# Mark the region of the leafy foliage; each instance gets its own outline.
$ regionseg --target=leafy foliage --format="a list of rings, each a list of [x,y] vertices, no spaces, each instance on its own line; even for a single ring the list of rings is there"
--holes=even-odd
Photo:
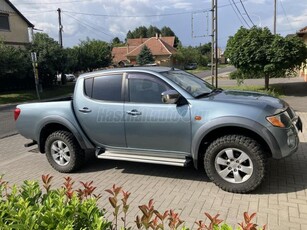
[[[76,47],[78,55],[78,65],[80,70],[88,71],[92,71],[95,69],[97,69],[109,66],[111,63],[111,48],[108,43],[104,42],[105,41],[94,40],[96,39],[90,40],[89,38],[85,41],[81,41],[81,44],[77,47]]]
[[[259,28],[254,26],[250,29],[248,29],[241,27],[233,37],[228,40],[225,55],[230,59],[232,64],[244,73],[250,73],[258,76],[265,77],[265,88],[268,89],[270,77],[283,77],[287,73],[292,72],[303,63],[306,62],[307,54],[307,48],[301,40],[296,37],[289,37],[285,38],[278,35],[273,35],[268,28]]]
[[[53,84],[55,80],[57,73],[61,73],[64,71],[67,58],[64,51],[56,41],[44,33],[35,33],[33,43],[30,48],[32,52],[37,52],[37,58],[39,78],[44,87],[49,86]]]
[[[209,60],[208,53],[207,55],[203,55],[200,47],[191,47],[193,46],[184,47],[180,46],[177,50],[177,53],[174,55],[175,59],[184,64],[184,65],[190,63],[196,63],[200,66],[207,66]]]
[[[176,47],[181,44],[179,39],[171,29],[170,27],[165,26],[161,28],[161,30],[155,26],[150,25],[148,28],[144,26],[141,26],[136,28],[132,31],[129,30],[126,36],[126,39],[142,38],[146,38],[155,37],[157,33],[158,34],[161,34],[162,37],[171,36],[175,36],[175,42],[174,47]]]
[[[98,208],[97,200],[101,198],[101,194],[94,194],[96,187],[93,186],[93,181],[87,182],[80,182],[82,188],[74,189],[74,182],[71,177],[64,177],[64,182],[62,187],[58,189],[52,189],[52,181],[53,177],[48,174],[42,176],[43,185],[44,191],[41,190],[38,182],[32,181],[24,181],[19,188],[15,185],[12,186],[0,176],[0,229],[8,230],[15,229],[56,229],[61,230],[88,229],[129,230],[136,229],[128,225],[127,215],[130,205],[128,200],[131,194],[120,187],[113,185],[111,189],[104,190],[110,195],[108,199],[113,211],[114,218],[113,223],[104,218],[106,211]],[[155,209],[152,198],[148,203],[139,206],[142,215],[137,215],[135,222],[137,229],[143,229],[162,230],[167,229],[174,230],[179,229],[184,230],[188,230],[178,213],[172,209],[161,212]],[[218,218],[219,214],[212,216],[208,213],[204,213],[210,222],[207,226],[203,220],[199,220],[195,222],[198,230],[232,230],[233,228]],[[254,213],[250,215],[246,212],[244,214],[244,221],[240,223],[238,229],[247,230],[257,230],[257,225],[252,221],[256,214]],[[119,220],[123,221],[123,226],[119,227]],[[262,229],[265,230],[265,224]]]
[[[138,64],[142,66],[143,65],[149,64],[154,62],[154,58],[152,54],[150,49],[145,45],[144,45],[141,50],[136,59]]]
[[[0,91],[5,90],[13,89],[19,86],[22,88],[29,83],[33,83],[30,85],[34,86],[33,74],[32,69],[31,61],[29,53],[25,50],[20,49],[10,46],[5,45],[4,43],[0,41],[0,76],[1,82]]]
[[[30,181],[24,181],[23,185],[18,190],[17,186],[9,187],[8,182],[0,180],[0,229],[63,229],[67,230],[80,229],[109,229],[112,224],[103,218],[105,211],[98,208],[96,202],[99,197],[93,194],[94,187],[89,183],[82,183],[84,189],[72,190],[73,183],[70,177],[65,178],[65,183],[61,189],[51,189],[51,183],[52,177],[48,175],[43,175],[42,178],[46,192],[44,194],[39,186],[38,182]]]

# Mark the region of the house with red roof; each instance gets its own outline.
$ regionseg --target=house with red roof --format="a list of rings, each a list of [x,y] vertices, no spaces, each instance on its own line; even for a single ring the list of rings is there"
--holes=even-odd
[[[154,57],[155,64],[165,66],[172,66],[174,61],[173,55],[176,53],[176,49],[174,47],[175,37],[164,37],[156,35],[155,37],[147,38],[127,39],[126,45],[122,47],[114,47],[112,51],[113,61],[114,65],[124,66],[129,65],[137,65],[136,58],[142,49],[146,45],[150,49]]]

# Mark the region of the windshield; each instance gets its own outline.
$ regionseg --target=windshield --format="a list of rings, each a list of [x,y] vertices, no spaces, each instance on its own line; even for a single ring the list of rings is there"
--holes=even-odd
[[[194,97],[200,97],[198,96],[203,95],[210,94],[214,89],[214,87],[205,81],[193,75],[181,70],[171,70],[166,72],[162,72],[161,74],[169,79],[175,83]]]

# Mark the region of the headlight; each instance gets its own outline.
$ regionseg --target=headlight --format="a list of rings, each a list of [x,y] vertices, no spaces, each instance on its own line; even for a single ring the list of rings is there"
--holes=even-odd
[[[271,124],[276,127],[285,128],[286,128],[291,126],[291,120],[288,115],[284,112],[271,116],[266,117],[267,121]]]

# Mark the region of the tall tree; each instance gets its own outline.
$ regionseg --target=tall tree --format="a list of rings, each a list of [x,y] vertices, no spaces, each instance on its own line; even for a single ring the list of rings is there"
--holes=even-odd
[[[152,25],[147,28],[144,26],[137,27],[137,28],[132,31],[129,30],[126,36],[126,41],[127,39],[138,38],[148,38],[156,36],[156,33],[160,34],[165,37],[166,36],[175,36],[175,38],[174,47],[178,47],[180,44],[180,40],[170,28],[165,26],[160,30],[160,29]]]
[[[198,48],[199,47],[191,47],[193,46],[183,47],[181,46],[177,48],[177,52],[174,56],[176,60],[184,65],[191,63],[196,63],[200,66],[207,66],[208,62],[208,57],[204,55],[203,56]]]
[[[119,41],[121,40],[117,37],[116,37],[112,39],[112,45],[117,45],[122,43],[122,41]]]
[[[307,49],[302,41],[295,37],[284,38],[279,35],[273,35],[268,28],[263,28],[253,27],[249,29],[241,27],[233,37],[228,40],[225,54],[230,60],[232,64],[246,74],[250,73],[253,75],[263,76],[265,79],[265,88],[268,89],[269,85],[269,77],[280,77],[285,76],[286,72],[293,71],[306,61],[307,55]]]
[[[161,35],[165,37],[168,36],[175,36],[175,38],[174,47],[178,47],[180,43],[180,40],[179,39],[171,29],[170,27],[165,26],[163,27],[162,27],[161,31]]]
[[[155,26],[150,25],[147,30],[147,35],[146,37],[148,38],[156,36],[156,34],[160,34],[162,32]]]
[[[141,26],[137,28],[133,31],[134,35],[134,38],[146,38],[147,36],[147,28],[145,26]]]
[[[19,49],[11,46],[5,45],[1,40],[0,42],[0,91],[3,91],[15,89],[22,89],[29,88],[34,86],[33,82],[33,75],[31,61],[29,53],[27,50]]]
[[[86,41],[81,41],[81,43],[78,48],[77,46],[76,48],[78,51],[78,59],[79,65],[83,71],[93,71],[94,69],[106,67],[110,65],[111,63],[112,57],[111,52],[111,48],[108,43],[94,39],[92,40],[88,38],[87,39]]]
[[[44,33],[35,33],[33,43],[31,47],[31,50],[37,53],[38,63],[38,71],[41,82],[44,86],[52,85],[55,79],[57,72],[63,73],[66,65],[66,55],[64,51],[56,41]]]
[[[145,45],[144,45],[141,50],[139,54],[136,59],[138,64],[142,66],[142,65],[149,64],[154,62],[154,58],[150,49]]]

